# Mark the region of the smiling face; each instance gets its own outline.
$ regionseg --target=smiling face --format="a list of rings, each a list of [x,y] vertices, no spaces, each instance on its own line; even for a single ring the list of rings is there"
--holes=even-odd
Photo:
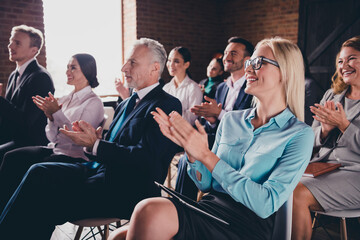
[[[182,76],[186,74],[186,69],[190,66],[190,62],[184,62],[184,58],[182,56],[178,51],[174,50],[172,50],[169,55],[166,65],[169,73],[171,77],[178,76]]]
[[[337,69],[338,73],[342,78],[344,82],[348,85],[360,85],[360,52],[355,49],[351,47],[343,47],[339,55],[338,61],[337,64]]]
[[[67,72],[66,70],[67,80],[67,84],[75,86],[75,88],[80,88],[80,86],[85,86],[89,84],[88,81],[84,75],[76,58],[71,58],[67,66]]]
[[[18,31],[11,35],[8,46],[9,54],[9,60],[13,62],[17,62],[19,66],[20,66],[32,58],[36,55],[38,51],[38,47],[31,47],[30,45],[31,41],[29,35],[26,33]]]
[[[264,97],[268,99],[279,94],[284,94],[283,87],[281,80],[281,74],[280,69],[272,64],[263,61],[260,69],[254,70],[250,64],[245,70],[245,77],[247,81],[247,85],[245,91],[247,93],[255,96],[259,99],[262,99]],[[262,45],[256,49],[251,58],[252,59],[262,56],[263,57],[276,61],[274,56],[270,48],[266,45]]]
[[[223,72],[223,71],[220,65],[215,58],[213,59],[212,59],[207,68],[207,77],[215,78],[216,77],[222,74]]]
[[[224,52],[223,62],[224,64],[224,70],[227,72],[231,73],[242,70],[244,65],[244,61],[246,60],[244,57],[245,49],[245,45],[244,45],[240,43],[236,43],[230,42],[227,46]]]

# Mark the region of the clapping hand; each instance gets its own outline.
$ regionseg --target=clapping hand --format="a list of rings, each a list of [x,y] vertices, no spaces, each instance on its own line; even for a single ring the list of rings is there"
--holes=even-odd
[[[208,147],[207,135],[203,126],[196,120],[195,124],[198,130],[194,129],[186,120],[182,118],[180,114],[174,111],[168,115],[161,110],[160,108],[156,108],[156,112],[152,112],[154,118],[159,125],[161,131],[164,135],[175,143],[184,148],[188,156],[190,162],[194,162],[195,159],[201,161],[211,172],[214,167],[219,159],[214,153],[212,153]]]
[[[49,120],[53,121],[54,120],[52,115],[56,112],[61,109],[62,105],[59,105],[57,99],[55,98],[51,92],[49,92],[49,96],[44,98],[38,95],[32,97],[33,101],[39,109],[41,109],[45,114]]]
[[[124,83],[124,82],[125,81],[120,78],[115,78],[115,85],[116,89],[120,96],[123,100],[129,97],[130,95],[130,93],[129,88],[126,87]]]
[[[336,103],[336,104],[332,101],[326,101],[324,105],[316,104],[315,105],[310,107],[311,112],[316,114],[312,117],[321,123],[321,134],[322,138],[326,137],[332,129],[336,128],[336,127],[342,132],[344,132],[349,125],[351,123],[346,119],[346,114],[341,103]]]
[[[219,116],[222,109],[222,104],[220,103],[218,104],[215,99],[210,98],[206,96],[204,96],[204,99],[208,102],[204,102],[200,104],[202,105],[197,105],[193,106],[190,110],[191,112],[198,116],[207,117],[212,117],[216,118]]]
[[[68,127],[64,125],[64,128],[60,128],[59,131],[70,138],[75,144],[86,147],[88,151],[92,151],[93,146],[95,143],[97,139],[101,139],[102,137],[102,129],[103,128],[99,127],[95,130],[95,128],[90,124],[85,121],[81,120],[80,121],[76,121],[72,123],[72,130],[68,129]]]

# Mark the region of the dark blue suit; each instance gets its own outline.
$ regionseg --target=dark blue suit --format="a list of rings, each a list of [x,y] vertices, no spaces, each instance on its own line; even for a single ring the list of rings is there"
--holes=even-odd
[[[45,134],[45,127],[47,123],[45,114],[32,102],[32,96],[39,95],[45,97],[50,92],[54,93],[54,89],[53,82],[48,72],[40,65],[34,59],[27,67],[19,79],[20,83],[14,90],[13,87],[15,84],[15,70],[9,77],[8,86],[7,86],[5,98],[0,97],[0,161],[1,164],[3,154],[12,149],[23,146],[32,145],[45,145],[49,142]]]
[[[163,136],[157,124],[150,113],[157,107],[161,108],[167,113],[174,111],[181,113],[181,104],[179,100],[164,92],[160,84],[147,94],[130,114],[122,126],[113,142],[106,141],[107,137],[99,143],[95,160],[102,164],[98,169],[91,169],[80,163],[75,164],[59,163],[43,163],[33,165],[25,175],[22,182],[4,210],[0,218],[0,236],[5,237],[17,231],[19,218],[27,222],[22,227],[22,231],[15,234],[11,239],[49,239],[55,225],[71,220],[93,217],[116,217],[129,219],[135,205],[142,199],[155,196],[160,196],[160,190],[155,186],[154,181],[164,182],[171,159],[178,150],[178,146]],[[115,118],[109,130],[110,133],[114,124],[121,114],[128,100],[124,100],[117,108]]]
[[[184,157],[179,159],[178,168],[178,174],[176,183],[175,190],[185,195],[194,200],[196,200],[198,190],[196,186],[187,174],[187,163]],[[246,94],[244,90],[245,90],[246,86],[246,80],[239,92],[238,96],[233,106],[233,110],[239,110],[249,108],[251,105],[252,99],[252,95]],[[225,81],[224,83],[219,84],[216,91],[215,98],[216,102],[222,104],[222,108],[224,109],[225,102],[228,94],[229,88]],[[218,119],[215,127],[211,127],[206,121],[205,124],[205,129],[208,135],[209,146],[211,149],[215,139],[217,128],[220,122]]]

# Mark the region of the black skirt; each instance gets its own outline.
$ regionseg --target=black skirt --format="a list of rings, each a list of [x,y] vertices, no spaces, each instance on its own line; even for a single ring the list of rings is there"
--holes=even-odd
[[[191,209],[180,203],[176,199],[170,198],[177,210],[179,221],[179,230],[174,239],[189,240],[219,239],[223,240],[227,239],[231,240],[238,239],[253,240],[258,239],[265,240],[270,240],[272,236],[275,216],[276,213],[265,219],[260,218],[252,211],[240,203],[239,203],[234,200],[227,194],[214,191],[209,194],[204,196],[199,203],[206,211],[230,223],[230,225],[223,224]]]

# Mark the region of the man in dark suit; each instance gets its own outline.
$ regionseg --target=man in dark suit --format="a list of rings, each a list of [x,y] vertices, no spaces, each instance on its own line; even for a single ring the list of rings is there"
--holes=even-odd
[[[13,27],[8,47],[9,51],[9,60],[16,63],[16,70],[10,75],[7,86],[5,98],[0,97],[0,164],[1,164],[3,156],[7,151],[23,146],[34,145],[46,145],[48,141],[45,134],[46,117],[40,109],[36,107],[32,100],[32,96],[38,95],[43,96],[47,96],[49,92],[54,92],[53,82],[48,72],[43,67],[38,64],[36,58],[43,44],[43,34],[37,29],[23,25]]]
[[[195,106],[190,110],[195,114],[205,118],[208,122],[206,129],[208,133],[210,141],[208,145],[212,146],[218,124],[225,113],[229,111],[249,108],[252,100],[252,96],[245,93],[246,84],[244,64],[246,60],[250,59],[254,49],[253,45],[245,39],[238,37],[233,37],[228,40],[228,44],[224,52],[223,61],[225,71],[230,73],[230,75],[226,81],[220,84],[217,88],[215,99],[205,97],[206,102]]]
[[[172,110],[181,113],[181,104],[179,100],[164,92],[158,81],[164,68],[166,59],[166,52],[162,45],[155,40],[147,39],[139,39],[134,46],[122,68],[128,87],[133,87],[136,94],[125,100],[117,107],[114,120],[105,139],[101,139],[101,129],[96,130],[87,123],[83,121],[73,123],[73,131],[66,129],[59,130],[64,134],[71,138],[75,143],[83,146],[93,155],[91,160],[95,160],[101,165],[95,168],[94,161],[84,164],[48,163],[36,164],[31,167],[24,177],[22,182],[0,216],[0,237],[6,239],[49,239],[55,225],[71,220],[94,217],[116,217],[129,219],[135,205],[141,200],[149,197],[160,196],[160,190],[155,186],[154,181],[161,182],[165,180],[168,167],[174,154],[179,151],[178,146],[163,136],[151,113],[157,106],[169,114]],[[19,218],[25,222],[21,227],[21,232],[17,231]]]
[[[226,112],[234,110],[239,110],[249,108],[251,105],[252,97],[253,96],[245,93],[246,84],[244,62],[250,58],[254,50],[253,45],[245,39],[238,37],[233,37],[228,40],[228,44],[224,52],[223,61],[225,71],[231,73],[227,80],[219,85],[216,90],[215,99],[212,99],[205,96],[204,98],[207,102],[194,106],[190,111],[197,115],[202,117],[207,121],[204,123],[208,138],[209,148],[212,148],[216,135],[216,131],[221,119]],[[175,190],[193,199],[196,199],[197,193],[197,189],[195,185],[186,173],[187,165],[183,158],[180,158],[178,165],[178,175]]]

